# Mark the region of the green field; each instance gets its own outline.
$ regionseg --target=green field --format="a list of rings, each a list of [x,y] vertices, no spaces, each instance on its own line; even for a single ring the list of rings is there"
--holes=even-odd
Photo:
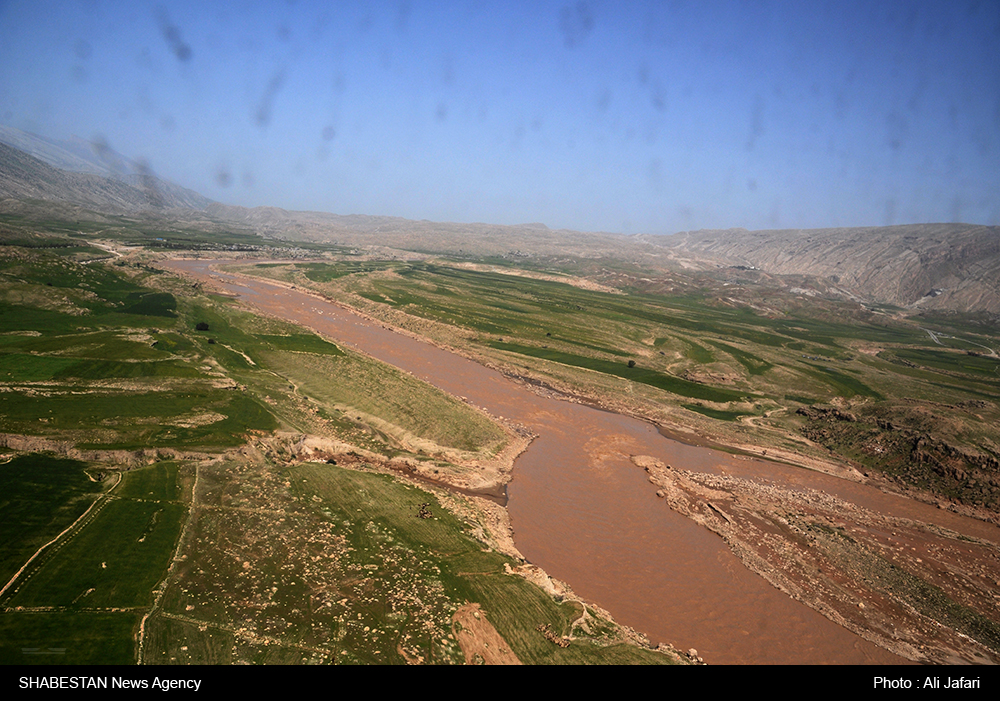
[[[311,462],[290,467],[223,465],[200,469],[199,509],[179,566],[166,591],[162,612],[151,620],[148,662],[202,662],[400,664],[419,659],[426,663],[462,664],[464,658],[454,636],[452,617],[460,605],[477,602],[520,659],[525,663],[666,663],[670,658],[623,642],[613,625],[593,617],[591,634],[573,626],[583,612],[578,603],[556,601],[519,576],[506,573],[505,567],[518,565],[508,558],[488,551],[470,533],[470,526],[443,509],[434,495],[384,476]],[[576,639],[566,649],[549,642],[536,628],[546,624],[560,635],[573,633]],[[429,504],[432,518],[417,518],[423,504]]]
[[[3,485],[3,493],[0,497],[0,586],[4,585],[37,549],[54,538],[85,512],[108,485],[108,481],[95,481],[88,477],[86,463],[43,454],[23,454],[0,465],[0,479]]]
[[[272,265],[267,268],[241,267],[244,271],[314,286],[325,293],[350,294],[365,309],[405,325],[406,315],[436,322],[435,326],[420,326],[420,331],[451,343],[458,343],[509,364],[517,362],[510,354],[535,360],[530,364],[573,384],[593,383],[594,392],[609,386],[539,360],[590,370],[655,387],[680,398],[700,399],[722,404],[756,398],[782,404],[790,386],[811,402],[868,397],[875,399],[892,396],[909,377],[899,377],[902,366],[851,350],[871,344],[893,347],[891,358],[926,358],[920,365],[982,380],[996,374],[996,360],[962,354],[963,363],[956,363],[954,352],[939,350],[925,331],[912,322],[895,321],[846,303],[818,302],[810,309],[797,300],[776,298],[786,307],[779,313],[763,314],[748,306],[735,305],[708,279],[701,290],[669,295],[648,293],[641,286],[623,287],[625,295],[595,291],[560,282],[456,267],[440,263],[382,261]],[[952,335],[956,344],[967,348],[971,342]],[[705,379],[690,380],[690,373],[707,375]],[[952,333],[959,320],[950,319]]]
[[[97,499],[94,508],[60,539],[43,550],[0,599],[0,630],[4,631],[0,657],[5,663],[32,664],[127,664],[135,661],[135,635],[139,621],[153,604],[154,589],[164,578],[178,542],[181,527],[188,514],[188,496],[179,481],[180,467],[169,462],[124,473],[118,485],[104,495],[90,493],[88,501],[76,498],[86,508]],[[37,470],[36,478],[44,477],[51,492],[62,483],[65,490],[77,488],[82,466],[74,461],[56,461],[45,456],[25,455],[13,461],[24,465],[66,462],[63,472]],[[33,490],[22,485],[18,496],[30,497]],[[38,540],[39,535],[21,536],[22,543]]]
[[[544,347],[525,346],[517,344],[496,342],[489,345],[496,349],[510,351],[520,355],[546,359],[572,366],[585,368],[659,388],[676,395],[718,402],[741,401],[745,395],[728,390],[714,388],[645,368],[629,367],[626,363],[609,361],[566,353]]]
[[[134,637],[142,616],[135,612],[2,611],[0,615],[0,665],[133,665],[136,659]]]

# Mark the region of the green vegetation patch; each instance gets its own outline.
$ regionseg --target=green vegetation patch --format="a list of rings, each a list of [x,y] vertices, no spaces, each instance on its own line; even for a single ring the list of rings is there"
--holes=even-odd
[[[74,333],[31,336],[10,335],[3,338],[3,346],[15,347],[20,351],[35,354],[49,354],[68,357],[107,360],[163,360],[164,352],[151,344],[153,340],[158,340],[159,336],[151,336],[143,330],[86,331],[77,329]]]
[[[706,339],[706,342],[724,351],[729,354],[746,369],[750,375],[758,375],[762,374],[774,366],[772,364],[753,354],[715,340]]]
[[[682,406],[687,409],[711,418],[726,421],[735,421],[741,416],[749,414],[745,412],[721,410],[711,408],[696,404],[683,404]]]
[[[833,388],[838,396],[849,398],[858,395],[881,399],[885,398],[879,393],[872,389],[859,380],[849,376],[832,368],[806,363],[813,370],[801,370],[807,374],[825,383]]]
[[[493,348],[597,371],[632,381],[646,384],[682,396],[717,402],[742,401],[748,394],[730,390],[715,388],[686,380],[654,370],[638,367],[629,368],[626,363],[609,361],[566,353],[558,350],[511,343],[493,342],[489,344]]]
[[[135,637],[143,614],[135,611],[120,612],[102,611],[5,611],[0,614],[0,665],[129,665],[135,663]]]
[[[0,354],[0,381],[15,382],[33,382],[49,380],[62,371],[78,363],[75,359],[16,353]]]
[[[53,379],[79,379],[94,380],[118,378],[122,379],[168,377],[200,378],[201,374],[197,368],[182,361],[169,360],[156,362],[127,362],[108,360],[87,359],[78,361],[57,371],[50,376]]]
[[[0,466],[0,481],[3,485],[3,491],[0,495],[0,586],[4,585],[38,548],[51,540],[84,513],[106,488],[106,483],[92,481],[86,471],[87,464],[83,462],[39,453],[18,456]]]
[[[296,268],[303,271],[306,277],[315,282],[328,282],[338,278],[357,273],[365,273],[393,268],[399,264],[391,262],[368,261],[364,262],[316,263],[297,264]]]
[[[142,607],[152,604],[152,589],[166,572],[187,508],[177,504],[156,504],[125,500],[112,500],[88,524],[52,553],[43,556],[44,562],[8,601],[9,606],[60,606],[86,608],[109,607]]]
[[[119,310],[122,313],[143,316],[154,316],[176,318],[177,301],[173,295],[169,293],[150,292],[142,293],[137,292],[129,295],[126,300],[127,306]]]
[[[166,501],[179,503],[184,500],[182,484],[179,478],[180,468],[177,462],[164,462],[153,466],[132,470],[127,473],[123,483],[116,488],[115,494],[118,498],[127,499],[136,499],[161,502]]]
[[[268,366],[295,383],[304,394],[328,406],[334,405],[346,410],[355,410],[386,422],[380,429],[393,432],[393,427],[418,437],[431,440],[438,445],[462,450],[475,451],[498,446],[506,440],[503,432],[488,419],[453,397],[394,368],[354,353],[321,356],[286,352],[265,354]]]
[[[1000,359],[983,355],[971,355],[961,352],[941,350],[901,348],[892,351],[892,355],[915,364],[932,368],[965,374],[982,379],[987,379],[1000,383]]]
[[[9,392],[4,395],[4,405],[0,419],[0,431],[33,435],[61,432],[87,432],[78,446],[85,448],[139,449],[153,446],[222,447],[241,444],[248,430],[271,431],[278,427],[275,417],[259,403],[249,396],[200,384],[165,392],[115,391],[105,393],[89,392],[48,392],[36,394]]]
[[[683,338],[682,340],[686,347],[684,354],[687,358],[695,362],[705,364],[714,362],[715,358],[711,351],[692,341]],[[657,339],[657,345],[659,345],[659,339]]]
[[[112,496],[72,532],[50,548],[25,573],[6,603],[10,606],[54,606],[81,609],[142,607],[152,604],[152,590],[165,574],[171,560],[187,509],[184,505],[171,501],[118,498]],[[144,475],[138,480],[148,485],[150,479]],[[131,473],[125,473],[124,484],[128,485]],[[145,469],[167,471],[166,466]]]

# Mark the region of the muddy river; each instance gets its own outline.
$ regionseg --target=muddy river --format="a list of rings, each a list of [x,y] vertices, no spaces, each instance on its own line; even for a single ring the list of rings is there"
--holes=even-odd
[[[977,529],[977,524],[937,509],[830,476],[684,444],[665,438],[650,423],[539,395],[480,364],[387,329],[334,304],[297,290],[209,271],[210,261],[175,261],[168,267],[215,283],[265,313],[293,321],[404,370],[491,413],[523,423],[539,436],[516,461],[508,504],[516,545],[526,558],[556,578],[568,583],[578,595],[610,611],[616,620],[646,634],[654,642],[667,642],[683,650],[694,647],[707,662],[720,664],[815,663],[898,663],[904,660],[872,644],[784,594],[745,567],[720,537],[669,509],[643,471],[630,461],[630,455],[647,455],[684,468],[823,490],[872,509],[953,527]]]

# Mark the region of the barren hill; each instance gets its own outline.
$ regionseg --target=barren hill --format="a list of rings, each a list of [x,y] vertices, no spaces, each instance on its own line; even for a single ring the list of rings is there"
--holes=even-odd
[[[441,254],[465,254],[483,256],[571,255],[581,257],[620,257],[625,250],[640,256],[644,248],[637,245],[628,236],[617,234],[551,230],[543,224],[502,225],[481,223],[433,222],[425,220],[410,220],[399,217],[292,211],[271,207],[246,208],[215,203],[206,208],[205,213],[211,217],[251,227],[259,234],[309,241],[356,246],[384,246],[402,250]]]
[[[0,142],[0,199],[40,200],[91,207],[105,212],[134,211],[180,207],[198,209],[204,207],[212,201],[195,192],[162,180],[147,170],[134,174],[106,177],[93,173],[61,170],[19,149]]]
[[[641,237],[646,243],[704,260],[715,260],[717,264],[751,266],[773,275],[808,275],[827,279],[845,292],[863,299],[905,307],[1000,312],[1000,227],[959,224],[921,224],[898,226],[800,230],[747,231],[743,229],[686,232],[664,237]]]

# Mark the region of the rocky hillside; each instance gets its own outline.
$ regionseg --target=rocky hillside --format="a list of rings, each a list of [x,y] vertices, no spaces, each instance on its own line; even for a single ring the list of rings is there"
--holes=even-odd
[[[913,308],[1000,312],[1000,227],[959,224],[922,224],[901,226],[800,230],[747,231],[743,229],[686,232],[664,237],[641,237],[648,244],[704,261],[713,260],[716,264],[753,267],[773,275],[808,275],[826,279],[843,293],[866,300]]]
[[[180,207],[200,209],[212,202],[197,193],[159,179],[149,171],[111,178],[91,173],[73,172],[58,169],[16,148],[0,143],[0,199],[29,200],[40,200],[84,206],[107,212],[129,212]]]

